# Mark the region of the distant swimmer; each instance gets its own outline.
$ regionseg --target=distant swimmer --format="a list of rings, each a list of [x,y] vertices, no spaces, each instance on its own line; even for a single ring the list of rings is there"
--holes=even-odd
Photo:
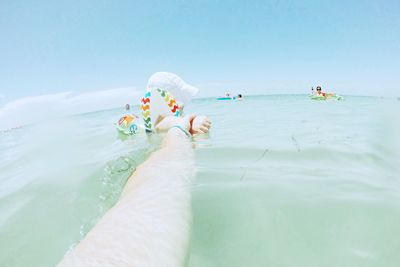
[[[321,86],[317,86],[316,89],[316,95],[320,96],[324,96],[325,98],[326,95],[323,91],[322,93],[322,89]]]
[[[126,104],[125,107],[126,114],[125,115],[131,116],[138,119],[139,117],[139,116],[135,114],[130,112],[131,111],[131,107],[130,104]]]
[[[321,86],[317,86],[315,91],[314,92],[313,87],[311,88],[312,92],[310,96],[309,97],[313,100],[344,100],[344,97],[336,94],[336,93],[323,92]]]
[[[335,93],[331,93],[323,92],[321,86],[317,86],[316,88],[316,92],[318,92],[314,95],[319,96],[321,96],[326,98],[331,97],[335,97],[336,95]]]
[[[238,94],[237,99],[238,100],[242,100],[243,97],[242,94]]]

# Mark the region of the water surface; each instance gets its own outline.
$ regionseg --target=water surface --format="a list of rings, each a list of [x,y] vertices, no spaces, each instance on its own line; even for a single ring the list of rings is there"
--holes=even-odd
[[[185,111],[208,115],[214,121],[210,136],[194,138],[198,172],[192,193],[193,221],[188,267],[227,266],[398,266],[400,242],[396,237],[400,235],[399,138],[399,100],[368,97],[346,97],[346,101],[332,102],[310,101],[306,95],[250,96],[241,101],[217,101],[213,99],[195,100]],[[110,110],[62,118],[0,133],[0,266],[55,266],[67,250],[82,238],[107,209],[117,200],[126,180],[135,169],[159,144],[159,139],[149,143],[145,137],[123,137],[118,135],[113,125],[122,110]]]

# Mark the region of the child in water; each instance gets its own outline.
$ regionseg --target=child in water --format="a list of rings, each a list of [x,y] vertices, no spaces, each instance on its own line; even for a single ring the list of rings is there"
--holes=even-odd
[[[162,147],[158,150],[152,153],[148,159],[140,165],[128,180],[117,203],[106,213],[80,242],[66,254],[58,266],[82,267],[101,266],[183,266],[186,260],[189,241],[191,218],[191,185],[195,174],[193,146],[190,140],[191,135],[207,133],[211,126],[210,120],[204,116],[189,115],[184,117],[180,116],[164,116],[160,114],[157,118],[158,123],[154,127],[155,132],[166,132]],[[166,75],[169,79],[161,79],[165,88],[169,86],[176,93],[180,93],[188,100],[192,91],[183,92],[190,87],[184,86],[183,81],[175,76]],[[160,83],[154,85],[159,87]]]

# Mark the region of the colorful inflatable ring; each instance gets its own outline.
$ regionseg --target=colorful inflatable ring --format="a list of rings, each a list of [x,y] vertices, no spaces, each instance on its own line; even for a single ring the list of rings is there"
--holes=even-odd
[[[142,127],[139,123],[138,125],[139,120],[138,117],[135,116],[130,114],[125,114],[120,118],[116,124],[116,127],[118,131],[124,134],[128,135],[132,135],[137,134],[140,128],[142,128]]]

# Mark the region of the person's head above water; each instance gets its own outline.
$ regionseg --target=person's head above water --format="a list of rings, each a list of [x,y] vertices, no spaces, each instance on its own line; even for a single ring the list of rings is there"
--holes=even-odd
[[[147,89],[154,88],[159,88],[167,91],[171,93],[178,102],[185,104],[190,101],[193,97],[199,90],[195,87],[187,83],[181,78],[177,75],[173,73],[167,72],[156,72],[148,79]]]
[[[130,105],[128,104],[127,105],[126,103],[125,108],[128,112],[130,109]]]
[[[316,91],[321,91],[322,90],[321,86],[317,86],[316,89]]]

